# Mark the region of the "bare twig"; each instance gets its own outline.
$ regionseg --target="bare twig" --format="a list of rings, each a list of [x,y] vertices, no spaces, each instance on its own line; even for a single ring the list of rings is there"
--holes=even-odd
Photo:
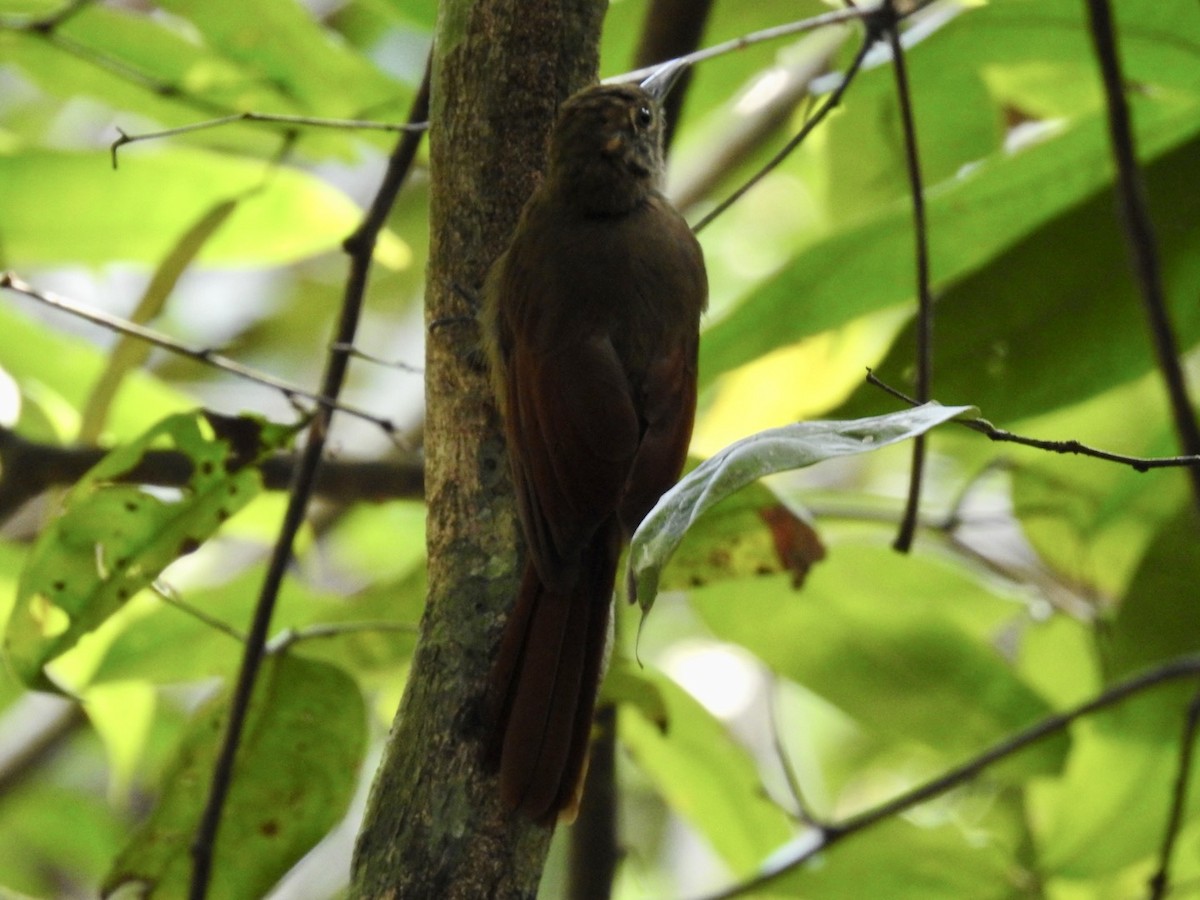
[[[922,404],[930,398],[932,371],[932,337],[933,313],[929,269],[927,229],[922,181],[912,101],[903,48],[901,44],[893,0],[885,0],[881,11],[886,10],[892,17],[885,31],[892,55],[894,76],[904,138],[906,165],[912,199],[916,269],[916,288],[918,301],[915,391]],[[909,487],[904,514],[893,547],[900,552],[909,552],[915,534],[919,509],[927,440],[925,434],[914,438]]]
[[[423,132],[429,127],[427,122],[401,124],[352,119],[335,119],[295,115],[242,112],[168,129],[138,134],[129,134],[117,127],[119,136],[110,146],[112,166],[114,170],[118,168],[118,152],[121,147],[138,142],[166,138],[242,122],[279,124],[312,128],[331,128],[343,130],[370,130],[390,132]]]
[[[862,20],[869,23],[878,10],[873,5],[832,11],[809,18],[760,30],[687,54],[678,59],[692,65],[747,48],[754,45],[800,34],[833,25]],[[605,83],[620,83],[641,80],[653,73],[661,63],[605,78]],[[920,0],[904,13],[905,18],[914,15],[938,0]]]
[[[772,677],[768,681],[769,689],[767,701],[769,726],[773,748],[783,774],[796,809],[796,818],[806,825],[818,828],[826,827],[815,815],[807,800],[797,772],[792,762],[791,757],[784,745],[778,719],[779,679]]]
[[[35,288],[10,271],[0,274],[0,289],[7,289],[115,332],[137,338],[172,353],[230,373],[244,379],[279,391],[290,401],[300,399],[312,402],[322,409],[336,409],[374,424],[391,437],[397,433],[396,425],[388,419],[310,391],[275,377],[243,365],[208,348],[191,347],[152,329],[86,306],[60,295]]]
[[[1175,844],[1184,819],[1184,813],[1189,791],[1189,784],[1200,718],[1200,692],[1196,692],[1189,704],[1180,746],[1177,776],[1159,858],[1159,867],[1150,880],[1149,900],[1161,900],[1167,896],[1170,890],[1169,872]]]
[[[1107,104],[1109,130],[1116,170],[1116,188],[1124,231],[1160,370],[1165,381],[1181,449],[1188,455],[1200,455],[1200,426],[1196,420],[1179,357],[1178,345],[1168,314],[1154,232],[1147,205],[1143,180],[1138,166],[1109,0],[1087,0],[1091,34],[1101,73]],[[1200,468],[1193,468],[1190,473],[1194,502],[1200,510]]]
[[[274,604],[292,553],[293,542],[303,522],[316,479],[332,415],[330,406],[321,406],[310,425],[304,452],[294,470],[289,502],[260,593],[230,705],[229,720],[214,771],[208,799],[192,848],[193,870],[189,893],[190,900],[204,900],[207,893],[221,814],[232,780],[234,764],[256,677],[264,655]],[[359,228],[343,243],[351,263],[334,342],[335,346],[353,344],[363,303],[376,239],[413,162],[423,132],[404,132],[391,155],[385,176]],[[344,381],[350,357],[344,350],[330,350],[320,395],[336,399]],[[428,115],[430,69],[432,56],[427,59],[425,75],[410,113],[409,122],[424,121]]]
[[[1023,436],[998,428],[984,418],[958,418],[951,421],[982,434],[993,441],[1012,443],[1060,454],[1081,455],[1128,466],[1139,472],[1162,468],[1200,467],[1200,454],[1165,457],[1135,457],[1094,448],[1075,440],[1045,440]],[[868,369],[867,381],[906,403],[914,406],[921,405],[918,401],[882,381]]]
[[[854,15],[846,18],[863,18],[866,29],[861,46],[837,87],[829,94],[821,105],[805,123],[794,137],[744,183],[707,213],[692,228],[698,233],[736,202],[787,158],[839,104],[846,90],[861,67],[868,52],[879,36],[878,19],[853,9]]]
[[[330,344],[328,349],[346,353],[353,357],[382,367],[394,369],[412,374],[423,374],[423,368],[406,362],[395,360],[390,360],[364,352],[350,345],[335,342]]]
[[[246,636],[228,623],[183,600],[173,586],[163,580],[157,580],[150,585],[154,593],[165,603],[196,619],[213,630],[225,635],[240,644],[245,644]]]
[[[82,43],[61,33],[56,26],[62,22],[56,22],[54,28],[27,27],[23,29],[40,36],[53,46],[79,60],[129,83],[135,85],[160,98],[177,101],[208,115],[217,116],[231,114],[233,110],[189,93],[178,85],[160,81],[118,60],[105,56]],[[81,9],[90,4],[80,4]]]
[[[1113,706],[1131,697],[1158,686],[1200,674],[1200,654],[1181,657],[1112,685],[1092,699],[1061,713],[1049,717],[996,744],[962,765],[949,770],[942,775],[869,810],[823,828],[814,840],[792,855],[778,861],[752,878],[705,898],[705,900],[720,900],[747,895],[770,885],[816,856],[829,850],[832,846],[970,781],[995,764],[1066,728],[1076,720]]]
[[[771,138],[788,126],[799,107],[804,104],[804,118],[809,116],[815,100],[809,89],[814,78],[829,71],[830,62],[842,45],[844,35],[823,36],[820,42],[810,45],[813,49],[796,62],[778,66],[767,76],[762,72],[757,73],[756,78],[771,77],[773,86],[777,80],[779,85],[769,100],[749,111],[730,110],[730,127],[722,131],[706,149],[705,156],[694,171],[673,172],[669,192],[672,202],[682,211],[686,212],[724,180],[730,172],[736,171]]]

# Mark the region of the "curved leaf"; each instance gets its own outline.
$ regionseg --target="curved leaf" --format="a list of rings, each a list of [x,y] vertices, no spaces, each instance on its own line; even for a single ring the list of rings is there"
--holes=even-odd
[[[55,691],[56,686],[46,678],[41,668],[111,616],[176,558],[191,552],[261,490],[261,476],[253,464],[289,439],[294,430],[247,417],[233,419],[200,412],[169,417],[133,443],[113,450],[84,476],[67,497],[63,512],[42,533],[29,556],[20,579],[16,603],[5,633],[4,650],[17,675],[31,686]],[[136,468],[147,450],[165,444],[183,453],[191,467],[189,479],[175,497],[119,481]]]
[[[934,402],[913,409],[859,420],[804,422],[766,431],[739,441],[699,465],[661,498],[634,534],[629,555],[631,579],[636,589],[635,596],[644,611],[649,609],[657,592],[661,571],[693,523],[715,504],[754,481],[767,475],[808,466],[827,459],[864,453],[919,435],[931,428],[970,411],[971,407],[944,407]]]

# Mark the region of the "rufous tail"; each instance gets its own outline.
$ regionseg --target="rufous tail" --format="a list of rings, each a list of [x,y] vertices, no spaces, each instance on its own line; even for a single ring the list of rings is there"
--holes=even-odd
[[[551,590],[542,583],[532,562],[526,563],[517,600],[507,622],[489,684],[487,752],[490,763],[499,771],[501,796],[506,805],[547,826],[557,819],[574,819],[581,792],[597,692],[606,648],[612,591],[620,549],[620,528],[613,522],[601,528],[583,552],[576,581],[565,590]]]

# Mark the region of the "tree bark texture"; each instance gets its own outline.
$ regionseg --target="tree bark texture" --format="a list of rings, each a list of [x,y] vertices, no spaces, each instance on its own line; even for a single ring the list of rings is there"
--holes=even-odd
[[[501,809],[494,777],[481,769],[481,700],[505,614],[516,594],[518,532],[499,417],[490,399],[470,303],[462,295],[477,293],[488,267],[502,249],[544,165],[545,139],[560,101],[595,79],[600,28],[608,0],[444,0],[438,13],[431,100],[430,157],[431,178],[430,255],[427,276],[427,322],[431,324],[426,353],[426,482],[429,586],[427,604],[409,678],[375,782],[353,861],[351,897],[522,898],[535,896],[551,832]]]

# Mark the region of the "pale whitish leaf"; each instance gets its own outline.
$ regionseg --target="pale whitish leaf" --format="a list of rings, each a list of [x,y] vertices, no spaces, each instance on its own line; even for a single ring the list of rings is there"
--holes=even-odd
[[[806,467],[826,459],[864,453],[917,436],[940,424],[975,409],[967,406],[947,407],[934,402],[908,410],[855,420],[803,422],[765,431],[736,442],[702,463],[662,497],[637,530],[631,543],[630,569],[638,600],[644,611],[653,604],[661,571],[693,523],[711,507],[754,481],[770,474]]]

